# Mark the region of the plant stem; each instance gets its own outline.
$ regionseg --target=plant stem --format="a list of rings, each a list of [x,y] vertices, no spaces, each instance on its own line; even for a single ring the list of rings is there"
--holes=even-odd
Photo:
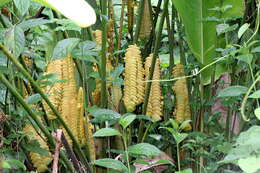
[[[65,129],[75,145],[79,152],[78,154],[83,158],[84,158],[83,162],[87,167],[88,171],[91,172],[91,170],[88,162],[86,158],[81,149],[79,144],[69,128],[68,127],[62,118],[60,114],[56,109],[49,99],[45,94],[37,83],[32,77],[23,67],[19,62],[14,56],[15,55],[11,54],[7,48],[1,44],[0,43],[0,48],[7,57],[9,59],[10,59],[17,68],[30,82],[35,91],[40,94],[43,99],[44,99],[55,115],[59,121]]]
[[[103,18],[102,19],[102,40],[101,57],[101,75],[100,73],[101,81],[101,107],[106,108],[107,104],[107,100],[106,83],[106,51],[107,31],[107,22],[104,16],[108,15],[107,14],[107,1],[103,0],[102,2],[101,0],[101,10]]]
[[[123,138],[124,147],[125,149],[126,157],[128,168],[129,173],[131,173],[130,164],[128,151],[127,140],[126,134],[124,129]]]
[[[142,19],[144,8],[144,1],[146,0],[140,0],[139,3],[138,11],[138,15],[136,25],[134,36],[133,44],[136,44],[137,43],[140,31]]]
[[[178,167],[178,171],[181,171],[180,160],[180,155],[179,144],[176,145],[177,149],[177,161]]]
[[[242,111],[240,111],[242,116],[242,117],[244,121],[249,121],[245,115],[245,106],[247,102],[247,100],[251,91],[252,91],[257,82],[260,81],[260,76],[257,77],[257,78],[250,87],[247,92],[243,99],[240,110]]]

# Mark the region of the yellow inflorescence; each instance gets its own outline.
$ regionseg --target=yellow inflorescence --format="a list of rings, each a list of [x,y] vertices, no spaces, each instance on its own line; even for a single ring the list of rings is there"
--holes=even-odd
[[[144,84],[143,82],[144,78],[143,71],[143,67],[141,61],[141,57],[139,48],[135,45],[130,45],[128,49],[127,50],[125,57],[125,79],[124,94],[124,98],[123,98],[125,106],[128,112],[131,112],[135,110],[136,106],[137,105],[143,101],[144,91]]]
[[[73,60],[70,56],[63,58],[64,63],[63,64],[63,68],[64,80],[66,81],[63,88],[63,96],[61,109],[62,113],[62,118],[63,118],[70,129],[72,133],[76,138],[77,134],[77,121],[78,117],[77,100],[77,95],[78,95],[76,82],[75,75],[75,66]],[[65,137],[66,136],[69,143],[72,144],[72,142],[67,133],[65,133]]]
[[[80,143],[83,144],[86,142],[85,132],[84,127],[84,96],[82,87],[80,88],[79,89],[77,98],[77,102],[78,116],[77,122],[78,138]]]
[[[102,44],[102,31],[100,30],[97,30],[93,31],[93,34],[95,38],[95,40],[98,46],[101,46]]]
[[[51,86],[48,86],[44,89],[45,93],[49,95],[49,98],[50,100],[58,111],[61,112],[61,104],[63,96],[63,91],[64,83],[58,82]],[[53,61],[52,61],[48,64],[47,69],[45,74],[56,74],[58,79],[60,80],[63,79],[63,72],[62,72],[64,60],[62,59],[58,59]],[[54,119],[56,118],[53,112],[49,107],[46,102],[43,102],[44,108],[45,109],[49,119]]]
[[[145,1],[144,3],[144,7],[142,19],[141,25],[140,34],[139,33],[140,38],[145,38],[149,36],[152,28],[152,17],[150,7],[149,1],[151,0],[143,0]]]
[[[181,79],[178,79],[175,83],[173,87],[174,92],[176,97],[176,105],[174,115],[175,113],[175,119],[180,123],[186,120],[190,120],[191,119],[191,115],[189,103],[189,99],[188,92],[187,83],[185,78]],[[184,66],[181,64],[177,64],[173,69],[173,76],[174,78],[184,76]],[[189,124],[185,129],[185,130],[189,130],[191,129],[191,125]]]
[[[149,98],[147,110],[147,115],[150,115],[153,120],[157,121],[161,120],[162,114],[162,108],[163,106],[161,98],[162,98],[160,83],[159,81],[153,81],[152,84]],[[158,58],[157,58],[156,62],[153,76],[153,80],[160,80],[160,62]],[[146,80],[148,80],[149,71],[151,64],[153,55],[151,54],[150,56],[146,58],[145,67]]]
[[[48,151],[48,154],[46,155],[38,154],[40,153],[30,152],[29,154],[34,167],[36,168],[38,173],[44,172],[48,170],[48,166],[52,160],[52,157],[48,147],[45,141],[40,137],[36,131],[32,126],[31,124],[27,124],[24,128],[23,130],[28,136],[30,141],[31,140],[37,140],[40,145],[40,147]]]

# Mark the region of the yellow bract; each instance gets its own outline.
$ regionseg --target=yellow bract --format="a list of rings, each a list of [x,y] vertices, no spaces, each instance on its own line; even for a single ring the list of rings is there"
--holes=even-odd
[[[163,106],[161,98],[162,98],[160,83],[159,81],[153,81],[151,87],[147,110],[147,115],[151,116],[152,119],[156,121],[158,121],[162,119],[162,108]],[[158,58],[157,57],[156,62],[153,77],[152,81],[153,80],[160,80],[160,62]],[[151,54],[150,56],[146,58],[145,66],[145,70],[146,80],[148,80],[149,71],[151,64],[153,55]]]
[[[31,124],[27,124],[24,128],[23,130],[25,133],[29,138],[29,140],[37,140],[40,145],[40,147],[48,151],[47,155],[42,155],[38,153],[34,152],[31,152],[29,153],[31,161],[32,161],[33,165],[37,170],[37,172],[41,173],[46,171],[47,169],[48,171],[48,166],[51,161],[52,161],[52,157],[48,147],[44,139],[43,140],[36,131]]]
[[[175,113],[175,119],[179,122],[181,123],[182,122],[185,120],[189,120],[191,119],[191,115],[189,103],[189,99],[188,92],[187,83],[185,78],[177,80],[173,86],[173,88],[176,98],[176,105],[174,115]],[[174,78],[184,76],[184,66],[181,64],[177,64],[173,69],[173,76]],[[191,125],[189,123],[185,129],[185,130],[189,130],[191,129]]]
[[[144,72],[143,67],[141,61],[141,53],[139,48],[135,45],[130,45],[125,55],[125,78],[124,95],[123,99],[127,112],[133,112],[138,104],[139,104],[143,101],[144,91],[144,81],[143,83],[144,77]]]

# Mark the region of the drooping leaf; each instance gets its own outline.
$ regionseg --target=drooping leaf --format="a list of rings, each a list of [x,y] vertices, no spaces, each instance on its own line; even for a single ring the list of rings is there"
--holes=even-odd
[[[58,42],[53,51],[53,55],[52,57],[53,59],[57,59],[62,58],[66,56],[70,53],[72,52],[72,51],[79,42],[81,40],[78,38],[69,38],[62,40]]]
[[[246,93],[248,89],[247,87],[241,86],[231,86],[227,88],[222,89],[219,93],[218,96],[219,97],[234,97],[239,96]]]
[[[111,128],[103,128],[97,131],[92,135],[95,137],[100,137],[115,136],[122,136],[120,132],[118,130]]]
[[[30,0],[13,0],[15,5],[19,12],[22,16],[26,14],[30,6]]]
[[[108,158],[104,158],[106,159],[99,159],[94,161],[94,163],[95,165],[103,167],[117,170],[121,172],[127,172],[128,170],[126,166],[121,162],[120,161]]]
[[[148,143],[140,143],[129,147],[128,150],[128,152],[134,154],[138,155],[153,156],[161,154],[161,151],[156,147],[155,146]]]
[[[12,53],[17,57],[24,51],[25,42],[25,38],[23,30],[18,26],[16,25],[14,25],[6,31],[4,41],[5,46],[9,48]]]
[[[244,24],[239,28],[238,33],[238,38],[241,38],[242,36],[250,26],[250,24],[246,23]]]

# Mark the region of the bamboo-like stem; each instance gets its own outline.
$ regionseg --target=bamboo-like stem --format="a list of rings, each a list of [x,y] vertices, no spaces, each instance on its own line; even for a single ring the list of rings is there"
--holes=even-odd
[[[138,9],[138,13],[136,25],[134,36],[133,44],[134,42],[134,44],[137,43],[141,27],[141,23],[143,15],[144,7],[144,0],[140,0]]]
[[[69,128],[68,127],[62,118],[60,114],[56,109],[49,99],[44,93],[40,87],[32,77],[22,66],[17,60],[14,56],[15,55],[11,54],[7,48],[1,44],[0,43],[0,48],[7,57],[9,59],[10,59],[17,68],[30,82],[35,91],[41,95],[41,96],[46,102],[53,112],[54,114],[65,129],[75,145],[79,152],[78,154],[83,158],[84,158],[83,162],[87,167],[89,171],[90,173],[91,171],[91,170],[88,162],[86,158],[81,149],[79,144]]]
[[[169,54],[170,52],[169,66],[168,70],[170,75],[171,75],[173,66],[174,64],[174,51],[173,53],[174,46],[173,48],[174,42],[174,38],[173,31],[174,23],[171,28],[171,25],[169,17],[169,12],[167,7],[166,21],[167,25],[168,36],[169,44]],[[173,23],[175,22],[173,21],[172,21]],[[173,16],[174,18],[174,15]]]
[[[100,72],[101,82],[101,107],[106,108],[107,104],[107,99],[106,82],[106,51],[107,33],[107,22],[105,18],[103,17],[102,20],[102,39],[101,56],[101,68]],[[101,0],[101,9],[102,15],[105,16],[107,15],[107,1],[103,0],[102,2]]]
[[[149,39],[145,46],[144,52],[143,55],[145,57],[149,56],[149,55],[151,51],[152,46],[154,38],[156,25],[157,24],[157,20],[160,12],[160,9],[162,1],[163,0],[159,0],[156,8],[154,17],[153,22],[153,24]]]
[[[165,0],[164,4],[163,11],[161,19],[159,23],[159,28],[157,33],[156,34],[156,39],[155,44],[154,51],[153,55],[150,69],[149,73],[148,80],[152,80],[154,72],[155,67],[156,59],[158,56],[159,46],[160,48],[161,35],[163,27],[165,17],[167,12],[168,4],[169,0]],[[145,90],[145,95],[143,109],[142,114],[145,115],[147,111],[147,109],[149,98],[151,87],[152,82],[148,82],[146,87]],[[139,136],[139,141],[141,141],[143,137],[143,133],[144,123],[142,120],[139,127],[139,133],[138,138]]]
[[[119,28],[119,33],[117,45],[117,50],[120,50],[121,46],[122,35],[123,33],[122,34],[123,29],[124,17],[124,12],[126,1],[127,0],[122,0],[121,11],[120,21]],[[117,65],[119,60],[119,56],[118,54],[116,61],[116,65]]]
[[[55,147],[55,143],[53,138],[52,136],[47,129],[40,121],[37,117],[37,116],[30,108],[26,103],[23,98],[18,92],[16,88],[13,87],[10,83],[1,72],[0,74],[0,80],[8,89],[12,94],[18,101],[23,107],[29,115],[29,116],[37,125],[46,137],[49,142],[49,143],[51,147]],[[70,163],[67,159],[64,154],[61,153],[61,156],[63,160],[68,167],[71,172],[73,172],[73,169]]]

